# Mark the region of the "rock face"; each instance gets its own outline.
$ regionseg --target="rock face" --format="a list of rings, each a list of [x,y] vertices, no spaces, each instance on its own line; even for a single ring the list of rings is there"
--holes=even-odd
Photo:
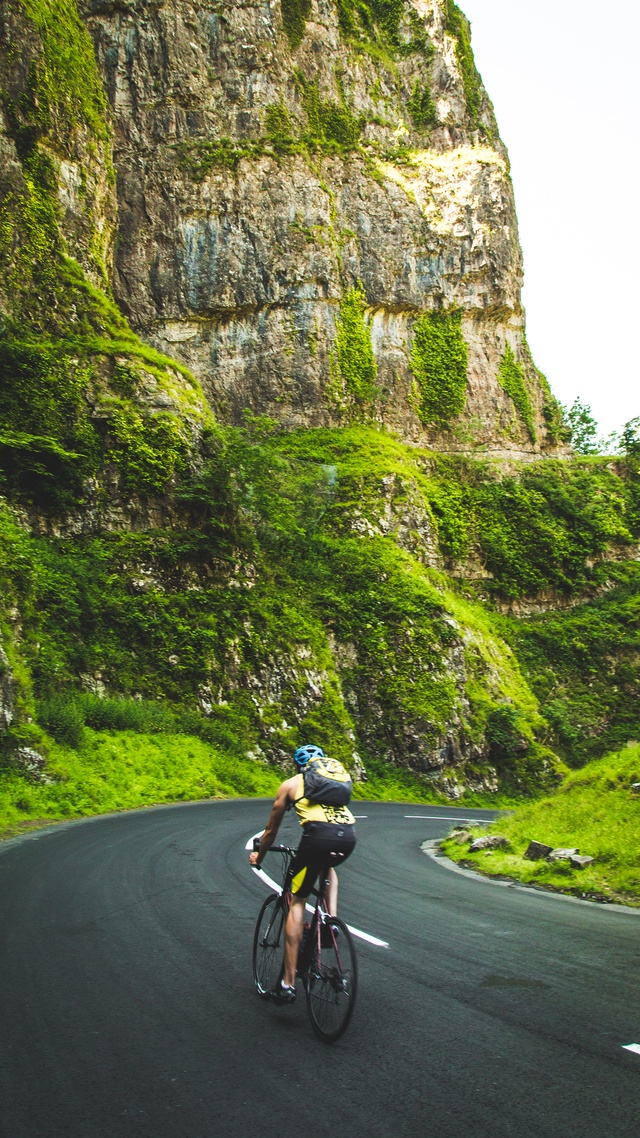
[[[14,718],[14,682],[13,675],[7,655],[0,643],[0,738],[9,730]]]
[[[404,438],[458,451],[477,446],[524,455],[555,446],[550,395],[526,348],[520,293],[522,269],[508,159],[471,55],[467,22],[451,0],[408,0],[404,6],[334,4],[326,0],[239,3],[85,0],[84,11],[113,111],[118,221],[113,288],[119,305],[142,338],[185,362],[197,374],[218,417],[237,422],[245,408],[271,415],[290,427],[328,425],[362,413],[382,420]],[[428,314],[452,314],[463,336],[462,393],[449,417],[432,414],[420,382],[438,386],[439,374],[420,375],[418,322]],[[350,362],[340,350],[340,331],[346,329],[345,299],[364,323],[364,351],[370,338],[376,360]]]

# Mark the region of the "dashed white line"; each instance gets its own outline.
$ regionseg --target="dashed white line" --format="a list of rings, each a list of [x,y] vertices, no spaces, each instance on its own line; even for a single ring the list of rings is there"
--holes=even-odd
[[[464,820],[464,821],[476,824],[491,824],[495,819],[481,819],[467,818],[461,819],[460,816],[444,816],[440,815],[436,816],[410,815],[405,815],[404,819],[435,820],[446,820],[455,821]]]
[[[347,924],[347,927],[352,934],[368,943],[378,947],[389,948],[389,943],[374,936]],[[275,892],[280,893],[281,887],[261,869],[251,866],[253,872],[271,888]],[[253,849],[253,844],[254,838],[261,837],[263,831],[261,831],[250,837],[245,845],[245,849],[249,851]],[[307,911],[314,912],[314,907],[308,904],[306,906]]]
[[[640,1054],[640,1044],[636,1043],[633,1043],[628,1045],[623,1045],[623,1049],[639,1054]]]

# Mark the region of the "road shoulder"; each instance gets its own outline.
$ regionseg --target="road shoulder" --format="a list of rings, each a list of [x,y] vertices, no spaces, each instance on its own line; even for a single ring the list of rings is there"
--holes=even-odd
[[[640,909],[615,903],[597,901],[586,898],[580,898],[540,886],[523,884],[515,879],[485,875],[479,872],[460,865],[439,851],[439,845],[440,839],[430,839],[423,842],[420,847],[422,852],[444,868],[478,882],[538,895],[561,902],[588,906],[631,915],[640,918]]]

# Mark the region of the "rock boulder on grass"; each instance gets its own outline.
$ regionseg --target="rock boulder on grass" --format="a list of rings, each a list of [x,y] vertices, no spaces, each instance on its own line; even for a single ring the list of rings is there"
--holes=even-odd
[[[474,840],[469,847],[469,852],[478,852],[484,850],[500,848],[509,848],[510,842],[506,836],[500,835],[485,835]]]
[[[579,854],[579,848],[564,848],[560,847],[558,848],[554,848],[547,856],[547,860],[551,862],[562,861],[569,861],[574,856]]]
[[[532,839],[523,856],[527,859],[532,860],[537,860],[548,857],[552,852],[553,848],[545,844]]]

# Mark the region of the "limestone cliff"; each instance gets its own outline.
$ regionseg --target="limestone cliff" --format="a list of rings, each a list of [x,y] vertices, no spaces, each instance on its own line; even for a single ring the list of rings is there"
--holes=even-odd
[[[352,6],[344,0],[289,0],[242,3],[85,0],[85,13],[113,113],[118,220],[113,285],[119,306],[141,337],[187,364],[198,377],[218,417],[237,422],[244,408],[267,413],[289,426],[330,424],[365,415],[382,420],[408,441],[435,442],[442,448],[532,453],[558,443],[553,428],[553,402],[527,351],[520,295],[522,265],[507,154],[499,138],[492,108],[473,64],[467,22],[451,0],[384,0]],[[433,405],[456,379],[449,353],[443,373],[423,359],[435,342],[423,320],[426,314],[450,315],[434,334],[454,347],[460,331],[458,385],[446,407]],[[340,351],[340,332],[361,310],[376,360]]]
[[[507,157],[472,57],[467,20],[451,0],[287,0],[260,4],[77,0],[6,0],[0,16],[0,491],[0,616],[11,673],[0,658],[4,704],[13,714],[0,749],[31,763],[44,729],[77,745],[84,721],[98,727],[161,722],[201,736],[224,752],[283,761],[297,743],[313,738],[349,762],[404,766],[452,794],[509,780],[520,789],[555,775],[554,736],[571,739],[563,704],[549,727],[537,702],[557,685],[550,645],[539,650],[491,609],[536,598],[574,598],[610,588],[606,558],[627,558],[640,537],[636,467],[547,461],[564,450],[558,409],[526,346],[520,296],[521,262]],[[593,732],[618,730],[620,706],[603,717],[598,697]]]

